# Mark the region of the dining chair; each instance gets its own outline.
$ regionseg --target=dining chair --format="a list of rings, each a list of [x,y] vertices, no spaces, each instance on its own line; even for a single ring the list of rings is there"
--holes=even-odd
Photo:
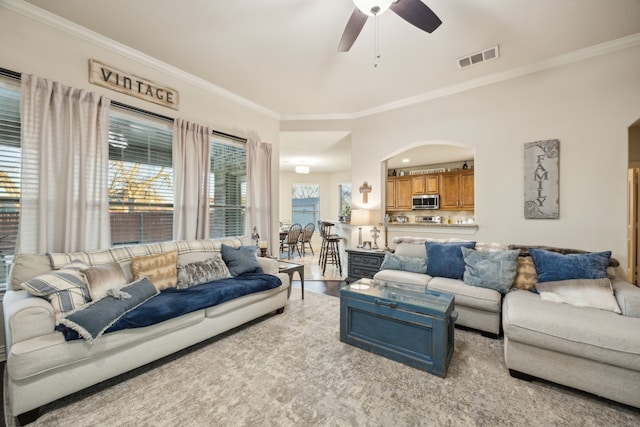
[[[302,256],[305,256],[306,251],[305,250],[305,245],[308,245],[313,255],[315,255],[311,243],[311,239],[314,233],[315,229],[315,225],[312,223],[308,223],[304,228],[300,236],[300,242],[302,250]]]
[[[291,225],[284,240],[282,244],[283,248],[283,253],[285,248],[288,253],[289,260],[293,251],[297,250],[299,255],[301,256],[299,245],[300,236],[302,232],[302,226],[296,223]]]

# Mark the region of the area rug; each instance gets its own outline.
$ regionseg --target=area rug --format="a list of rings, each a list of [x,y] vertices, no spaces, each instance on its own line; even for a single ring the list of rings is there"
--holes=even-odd
[[[346,285],[346,281],[342,280],[305,280],[305,296],[307,292],[313,292],[339,297],[339,292],[342,287]],[[298,280],[293,280],[292,283],[292,288],[301,288],[301,282]]]
[[[640,411],[577,391],[546,382],[524,382],[510,377],[503,361],[503,341],[482,337],[477,331],[455,330],[455,350],[447,377],[441,378],[339,342],[339,298],[305,291],[305,299],[301,301],[299,289],[294,289],[284,314],[267,316],[246,326],[137,370],[45,406],[32,426],[178,426],[523,426],[621,426],[640,425]]]

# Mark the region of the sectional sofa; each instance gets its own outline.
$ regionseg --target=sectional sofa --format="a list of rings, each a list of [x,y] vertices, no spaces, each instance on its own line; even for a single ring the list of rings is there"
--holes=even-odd
[[[397,245],[394,252],[400,262],[405,264],[392,269],[383,267],[389,262],[383,262],[382,269],[374,275],[374,279],[394,282],[412,286],[418,289],[431,289],[451,293],[455,295],[455,309],[459,315],[455,324],[479,330],[483,335],[496,338],[500,333],[501,327],[501,316],[502,294],[494,289],[467,285],[460,279],[427,274],[427,252],[425,243],[428,240],[434,243],[463,243],[458,239],[431,239],[408,237],[398,237],[393,240]],[[507,250],[506,246],[493,243],[492,244],[476,243],[475,249],[481,251],[488,251]],[[418,263],[411,263],[408,259],[415,259]]]
[[[274,311],[282,313],[287,302],[288,275],[279,273],[278,260],[253,256],[251,270],[244,269],[242,259],[224,260],[229,266],[219,264],[224,251],[252,252],[245,239],[229,239],[168,242],[115,248],[102,251],[52,254],[17,254],[11,270],[10,285],[3,300],[7,358],[5,373],[5,395],[11,415],[17,416],[60,398],[193,345]],[[39,279],[51,274],[72,284],[79,270],[86,279],[93,278],[88,287],[94,298],[81,294],[87,291],[82,285],[57,292],[56,298],[32,295],[45,289]],[[164,271],[164,266],[154,264],[158,259],[172,258],[177,271],[168,275],[178,275],[177,288],[165,284],[156,286],[167,278],[154,275],[152,271]],[[201,267],[215,259],[224,274],[209,282],[211,270]],[[60,309],[85,297],[88,302],[61,315]],[[124,276],[117,279],[119,286],[112,288],[115,279],[104,271],[121,269]],[[72,266],[79,263],[84,269],[73,271]],[[146,321],[157,314],[161,316],[146,325]],[[167,313],[167,307],[177,311],[178,315]],[[135,271],[144,273],[148,273],[137,278]],[[187,302],[199,303],[196,309]]]
[[[555,248],[529,248],[525,246],[475,243],[475,256],[482,260],[474,265],[464,264],[465,272],[461,278],[430,276],[427,268],[431,259],[427,256],[429,242],[441,244],[461,244],[459,240],[448,241],[409,237],[394,239],[397,246],[393,255],[387,253],[383,267],[373,279],[398,282],[422,289],[434,289],[455,294],[455,310],[459,313],[456,324],[473,328],[492,336],[504,333],[505,364],[512,376],[528,380],[539,378],[578,389],[628,405],[640,408],[640,288],[617,277],[615,269],[620,264],[607,253],[588,253],[584,251]],[[518,254],[514,276],[510,276],[511,284],[505,289],[498,281],[475,282],[466,273],[482,264],[504,265],[508,262],[485,254],[493,252],[499,257],[506,253],[513,257],[514,251]],[[594,277],[574,279],[575,268],[594,272]],[[471,255],[470,249],[459,249]]]

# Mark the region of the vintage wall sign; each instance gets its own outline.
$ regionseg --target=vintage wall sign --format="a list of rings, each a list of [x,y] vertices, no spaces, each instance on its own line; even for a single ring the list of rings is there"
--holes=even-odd
[[[524,149],[524,214],[526,219],[559,219],[559,140],[553,140],[539,141],[525,144]]]
[[[90,83],[158,104],[177,110],[179,109],[179,95],[177,91],[171,88],[159,85],[155,83],[128,73],[126,73],[92,59],[89,59],[89,79]]]

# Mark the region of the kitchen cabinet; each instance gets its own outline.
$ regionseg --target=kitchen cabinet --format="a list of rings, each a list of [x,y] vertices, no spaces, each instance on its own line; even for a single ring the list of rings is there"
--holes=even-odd
[[[417,175],[411,177],[412,189],[412,195],[430,195],[439,193],[439,176],[435,174],[430,175]]]
[[[474,210],[474,170],[464,170],[462,171],[449,172],[440,174],[440,210]]]
[[[386,185],[386,202],[385,206],[387,211],[394,211],[412,210],[412,188],[411,177],[407,176],[397,176],[395,177],[388,177]]]

